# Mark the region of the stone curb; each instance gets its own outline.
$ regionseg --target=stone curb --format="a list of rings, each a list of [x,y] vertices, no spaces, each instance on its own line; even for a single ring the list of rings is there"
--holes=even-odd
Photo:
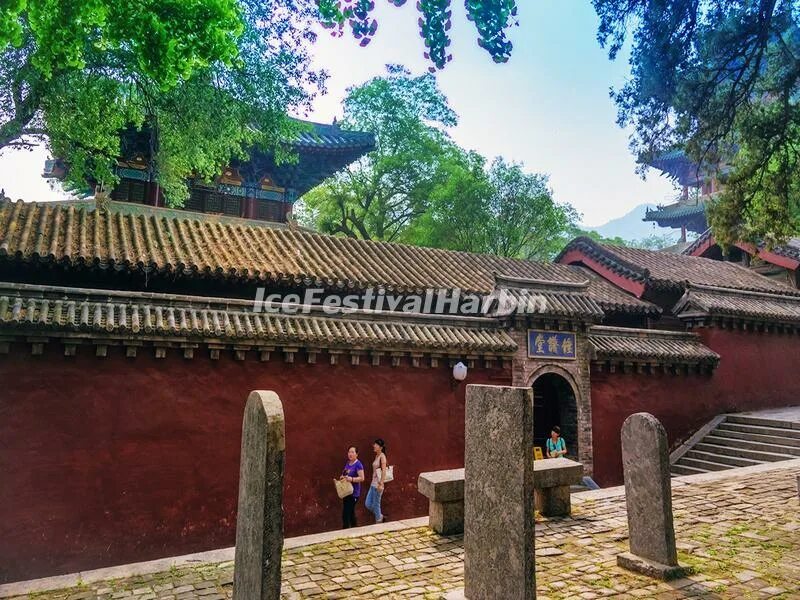
[[[209,563],[222,563],[234,560],[235,547],[221,549],[103,568],[38,579],[8,583],[0,585],[0,598],[5,598],[67,588],[85,584],[169,571],[173,567],[181,567]],[[428,516],[411,519],[395,521],[345,530],[338,530],[289,538],[284,541],[284,550],[291,551],[301,548],[338,539],[346,539],[426,526],[428,525]]]

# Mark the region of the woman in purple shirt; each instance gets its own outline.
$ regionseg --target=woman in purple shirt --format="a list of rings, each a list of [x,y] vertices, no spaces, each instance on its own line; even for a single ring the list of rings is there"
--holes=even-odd
[[[343,498],[343,510],[342,514],[343,524],[343,528],[356,527],[356,522],[355,507],[360,495],[361,485],[365,478],[363,465],[358,459],[358,452],[356,446],[351,446],[348,450],[347,460],[340,478],[352,483],[353,487],[353,494]]]

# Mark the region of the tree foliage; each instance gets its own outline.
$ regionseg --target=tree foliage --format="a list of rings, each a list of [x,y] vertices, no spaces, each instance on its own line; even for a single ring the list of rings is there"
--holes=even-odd
[[[26,146],[37,136],[46,136],[54,154],[68,163],[68,183],[83,188],[87,180],[110,186],[117,180],[113,167],[132,131],[143,130],[149,135],[150,174],[162,187],[170,204],[181,204],[186,195],[186,177],[212,178],[231,159],[258,145],[282,158],[292,158],[282,144],[299,126],[286,116],[287,109],[307,106],[314,92],[324,84],[324,75],[309,69],[308,45],[314,36],[311,26],[317,8],[310,0],[278,0],[268,3],[257,0],[143,0],[132,5],[104,0],[61,2],[53,0],[13,1],[0,20],[0,146]]]
[[[408,241],[422,245],[520,258],[546,260],[552,258],[561,248],[579,216],[571,205],[555,203],[545,175],[526,173],[522,165],[496,158],[488,167],[484,158],[474,153],[467,153],[462,161],[453,164],[446,178],[432,192],[430,209],[419,219],[405,236]]]
[[[619,109],[618,124],[635,129],[630,143],[644,170],[655,157],[671,149],[685,148],[703,175],[719,177],[726,189],[710,208],[709,217],[718,239],[725,244],[740,239],[774,244],[800,232],[798,129],[800,124],[800,52],[799,1],[791,0],[591,0],[600,19],[597,38],[614,60],[630,37],[632,43],[630,80],[612,93]],[[516,0],[465,0],[466,13],[479,32],[478,42],[498,63],[508,60],[512,47],[505,34],[516,21]],[[375,0],[318,0],[321,21],[339,36],[346,26],[365,46],[379,29],[372,15]],[[443,68],[452,57],[449,53],[450,0],[421,0],[417,3],[420,29],[433,68]],[[405,0],[388,0],[399,7]]]
[[[513,45],[507,37],[507,30],[516,23],[517,8],[515,0],[465,0],[464,4],[468,19],[473,23],[478,33],[478,43],[498,64],[509,60]],[[424,57],[432,63],[430,70],[443,69],[452,58],[448,49],[451,42],[449,33],[452,14],[450,0],[417,0],[416,7],[419,13],[419,33],[425,45]],[[375,5],[374,0],[317,0],[322,24],[333,31],[333,35],[342,35],[346,25],[362,46],[367,46],[378,30],[378,22],[372,15]],[[407,0],[387,0],[389,4],[399,7],[405,4]]]
[[[304,196],[305,219],[323,232],[344,234],[351,237],[388,241],[396,240],[410,222],[426,211],[432,187],[444,175],[443,166],[452,151],[452,143],[443,128],[456,124],[456,117],[432,75],[414,76],[400,66],[388,66],[387,76],[377,77],[362,85],[350,89],[344,103],[343,128],[374,132],[376,140],[375,150]]]
[[[626,247],[632,245],[630,242],[618,236],[610,237],[606,237],[594,230],[585,230],[576,225],[568,229],[568,234],[564,245],[576,237],[587,237],[592,240],[601,244]]]
[[[666,150],[681,146],[700,166],[700,172],[719,176],[726,189],[710,207],[709,218],[718,240],[725,244],[742,239],[776,243],[800,231],[800,206],[798,202],[800,125],[798,89],[800,82],[800,30],[798,26],[798,2],[786,0],[759,0],[751,2],[732,0],[592,0],[601,20],[598,37],[613,59],[625,43],[629,30],[633,41],[630,78],[624,86],[612,93],[619,107],[619,124],[633,126],[632,148],[644,165]]]
[[[529,258],[549,258],[563,246],[565,232],[578,218],[571,206],[554,204],[546,176],[527,174],[521,165],[497,159],[490,165],[478,153],[462,150],[448,136],[444,128],[456,125],[456,116],[430,74],[415,77],[401,67],[389,66],[388,74],[351,89],[345,102],[343,126],[375,133],[376,150],[304,196],[301,217],[306,224],[326,232],[365,239],[402,242],[442,248]]]

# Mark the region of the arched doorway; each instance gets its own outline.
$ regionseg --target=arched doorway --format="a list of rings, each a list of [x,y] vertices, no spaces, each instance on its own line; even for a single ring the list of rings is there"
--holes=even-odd
[[[541,375],[533,383],[534,409],[534,444],[543,448],[553,426],[558,425],[567,447],[568,457],[573,458],[579,457],[578,438],[578,424],[577,403],[573,389],[569,382],[559,374],[550,372]]]

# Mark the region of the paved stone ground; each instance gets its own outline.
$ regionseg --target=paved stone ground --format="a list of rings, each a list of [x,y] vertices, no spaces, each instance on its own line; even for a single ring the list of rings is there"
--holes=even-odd
[[[794,406],[792,407],[786,407],[775,409],[768,409],[756,411],[751,411],[740,413],[736,413],[742,416],[748,416],[779,420],[795,422],[796,423],[800,423],[800,406]]]
[[[796,487],[797,465],[754,473],[726,471],[724,480],[692,482],[692,477],[672,483],[680,562],[697,570],[692,576],[668,584],[649,580],[616,567],[616,554],[627,549],[627,526],[622,493],[602,491],[573,496],[573,518],[537,521],[537,579],[539,598],[690,598],[800,598],[800,504]],[[285,551],[283,561],[283,598],[440,598],[443,591],[463,586],[463,547],[461,537],[439,537],[425,528],[414,528],[334,541]],[[129,598],[133,600],[229,599],[232,592],[232,562],[177,568],[154,575],[105,582],[28,596],[15,597],[60,600]]]

